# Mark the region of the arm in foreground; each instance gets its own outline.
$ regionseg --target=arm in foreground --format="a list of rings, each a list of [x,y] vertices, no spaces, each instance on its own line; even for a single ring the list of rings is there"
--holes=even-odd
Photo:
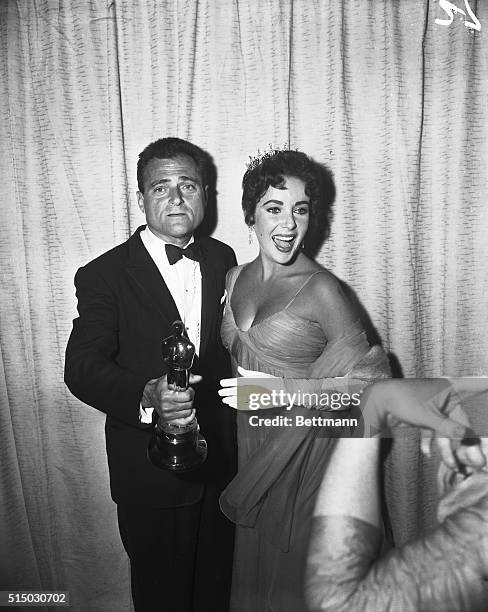
[[[378,438],[342,439],[337,442],[321,486],[314,515],[307,571],[306,593],[310,611],[324,612],[357,610],[380,612],[392,609],[431,610],[477,609],[486,594],[483,590],[483,582],[488,570],[488,473],[476,472],[459,486],[465,488],[462,498],[470,497],[471,503],[453,511],[436,530],[378,559],[381,541],[379,503],[378,457],[379,443]],[[422,381],[419,398],[415,396],[415,381],[403,381],[411,384],[399,386],[401,401],[389,406],[387,415],[384,400],[392,391],[393,381],[388,381],[388,388],[371,397],[378,405],[370,410],[379,418],[380,429],[392,416],[398,421],[430,428],[458,439],[463,436],[464,426],[441,415],[434,414],[425,399],[430,385],[433,397],[444,388],[446,382]],[[475,467],[480,467],[484,461],[479,448],[464,457]]]

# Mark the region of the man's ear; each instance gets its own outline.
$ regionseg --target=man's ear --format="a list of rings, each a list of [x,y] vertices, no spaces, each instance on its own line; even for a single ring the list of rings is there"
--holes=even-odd
[[[139,191],[136,192],[136,193],[138,204],[139,207],[142,213],[145,214],[144,201],[144,194],[143,194]]]
[[[209,188],[207,184],[204,188],[204,205],[206,206],[208,202],[208,194]]]

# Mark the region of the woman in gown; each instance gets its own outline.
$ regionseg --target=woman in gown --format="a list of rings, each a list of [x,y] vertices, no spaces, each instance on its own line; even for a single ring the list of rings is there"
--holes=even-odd
[[[280,378],[287,392],[324,393],[338,388],[336,377],[346,377],[359,388],[375,379],[389,376],[388,362],[380,347],[370,347],[361,323],[335,277],[304,254],[302,246],[310,227],[325,218],[321,176],[323,170],[303,153],[294,151],[275,151],[252,163],[243,178],[243,207],[246,223],[255,234],[259,244],[259,255],[255,260],[229,271],[227,281],[227,297],[222,326],[222,340],[230,352],[235,372],[238,366]],[[304,595],[304,573],[310,526],[315,500],[331,447],[331,437],[340,435],[338,428],[318,427],[254,427],[248,418],[262,413],[238,412],[238,448],[239,472],[221,496],[221,509],[237,526],[231,606],[232,612],[300,612],[306,610]],[[310,406],[294,406],[290,411],[282,406],[266,410],[264,416],[286,415],[294,422],[295,416],[311,416]]]
[[[438,506],[437,515],[439,526],[432,531],[382,556],[380,550],[382,537],[379,502],[379,439],[374,437],[361,439],[341,438],[333,450],[320,488],[312,524],[312,534],[308,562],[306,589],[310,612],[380,612],[413,610],[431,612],[480,612],[488,609],[488,476],[486,465],[487,439],[483,440],[483,455],[477,438],[466,430],[467,421],[460,407],[464,399],[488,392],[488,379],[431,379],[427,380],[392,380],[375,383],[365,391],[361,403],[363,414],[376,431],[381,431],[392,417],[396,423],[411,424],[436,431],[443,461],[440,470],[440,487],[445,493]]]

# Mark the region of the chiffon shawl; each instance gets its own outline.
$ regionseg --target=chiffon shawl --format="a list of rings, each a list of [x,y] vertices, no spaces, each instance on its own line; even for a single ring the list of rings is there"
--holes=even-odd
[[[322,479],[333,439],[343,435],[350,436],[353,432],[350,426],[316,426],[312,425],[267,427],[262,442],[248,457],[240,457],[239,472],[220,497],[221,509],[228,518],[240,526],[257,528],[267,541],[285,553],[303,536],[300,520],[311,518],[316,493]],[[319,392],[332,393],[344,389],[344,381],[339,382],[330,376],[330,371],[337,371],[336,362],[343,364],[343,374],[347,375],[350,387],[359,390],[375,379],[384,378],[388,375],[388,367],[385,355],[380,347],[374,347],[364,354],[364,338],[361,331],[356,337],[358,351],[355,355],[351,348],[353,338],[349,338],[347,343],[337,347],[337,354],[331,353],[332,368],[322,367],[323,379],[291,379],[288,389],[300,387],[304,392]],[[348,411],[313,411],[302,406],[293,406],[291,410],[244,412],[238,413],[239,443],[243,444],[245,436],[254,436],[256,428],[249,427],[249,416],[257,414],[268,417],[279,414],[289,417],[295,424],[297,415],[309,419],[313,416],[338,418],[347,417]],[[252,441],[246,440],[245,447],[252,446]],[[348,361],[343,358],[346,351],[349,355]]]

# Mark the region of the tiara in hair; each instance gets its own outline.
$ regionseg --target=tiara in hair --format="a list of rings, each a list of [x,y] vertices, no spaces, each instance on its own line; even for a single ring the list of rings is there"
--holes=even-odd
[[[247,171],[252,171],[257,167],[264,161],[269,158],[273,157],[276,153],[286,151],[298,151],[298,149],[292,149],[289,142],[285,142],[282,146],[275,146],[270,143],[266,149],[262,151],[258,148],[256,156],[249,156],[249,162],[246,163]]]

